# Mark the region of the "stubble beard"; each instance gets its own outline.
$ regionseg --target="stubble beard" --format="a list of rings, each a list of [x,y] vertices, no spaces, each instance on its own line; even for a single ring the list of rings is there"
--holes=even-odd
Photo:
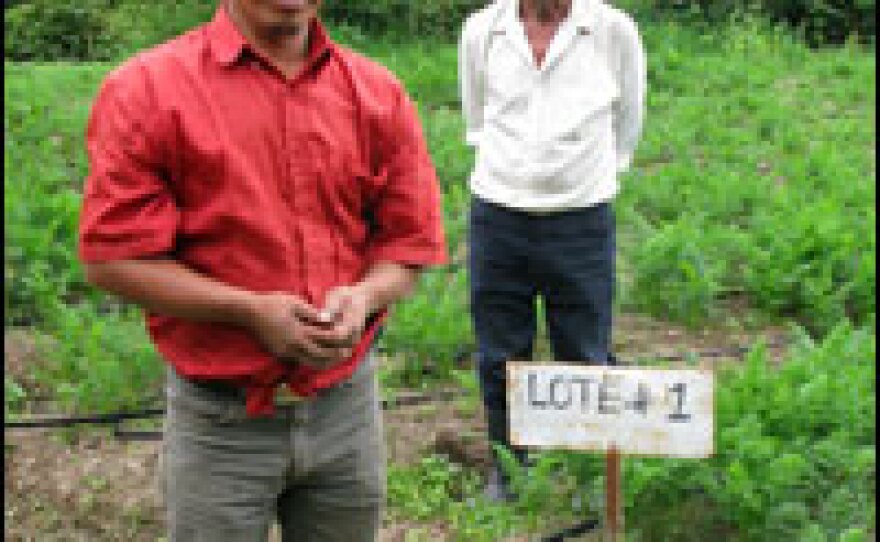
[[[298,38],[303,41],[307,41],[308,27],[308,23],[303,23],[301,24],[288,24],[271,26],[266,29],[266,35],[272,40],[280,40],[290,38]]]
[[[301,23],[282,23],[251,29],[257,34],[258,38],[268,44],[283,42],[292,39],[296,40],[301,49],[305,49],[305,45],[308,41],[308,36],[310,21]],[[234,20],[237,13],[237,9],[236,0],[227,0],[225,4],[227,11]],[[312,0],[311,4],[315,4],[315,0]]]

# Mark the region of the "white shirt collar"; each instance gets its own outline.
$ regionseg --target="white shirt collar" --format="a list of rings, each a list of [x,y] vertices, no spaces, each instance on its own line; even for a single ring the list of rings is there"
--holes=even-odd
[[[541,70],[551,69],[559,60],[575,38],[580,35],[585,36],[592,33],[594,24],[598,17],[597,13],[602,0],[573,0],[571,11],[570,15],[562,23],[547,52]],[[529,46],[524,26],[519,17],[520,0],[499,0],[499,6],[500,12],[489,29],[490,35],[490,41],[494,36],[507,35],[507,41],[514,50],[529,62],[533,61],[533,54]]]

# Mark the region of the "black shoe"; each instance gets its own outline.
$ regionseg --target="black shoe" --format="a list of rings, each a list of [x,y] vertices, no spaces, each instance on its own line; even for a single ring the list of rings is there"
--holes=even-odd
[[[497,461],[495,461],[489,473],[486,485],[484,489],[484,495],[488,501],[498,504],[512,503],[517,500],[515,495],[510,486],[509,476],[504,472]]]
[[[494,456],[484,492],[487,499],[496,503],[513,503],[518,499],[518,495],[514,491],[511,486],[510,477],[504,470],[499,459]],[[527,473],[532,464],[527,451],[522,449],[512,450],[516,463],[516,467],[524,473]]]

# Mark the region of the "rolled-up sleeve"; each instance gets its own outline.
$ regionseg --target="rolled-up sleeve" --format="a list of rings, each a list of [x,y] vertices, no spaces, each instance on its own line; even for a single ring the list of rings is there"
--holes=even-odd
[[[381,189],[371,200],[370,214],[373,220],[373,230],[369,243],[368,260],[371,264],[387,261],[416,266],[439,265],[448,262],[443,224],[439,183],[423,135],[416,107],[401,88],[397,90],[393,110],[381,132],[379,151],[380,176],[384,177]]]
[[[623,172],[629,168],[643,128],[645,113],[645,100],[647,81],[647,67],[646,56],[636,23],[631,18],[622,15],[614,28],[614,39],[616,46],[616,65],[621,94],[614,125],[615,131],[618,171]]]
[[[158,255],[173,251],[180,213],[167,182],[165,148],[157,119],[158,113],[145,76],[136,66],[130,64],[109,75],[103,84],[94,103],[86,132],[89,173],[85,183],[83,204],[80,219],[78,248],[80,257],[85,262],[116,260]]]
[[[482,71],[485,67],[481,65],[484,57],[481,53],[477,27],[479,20],[472,16],[465,23],[459,43],[458,58],[460,99],[462,104],[462,113],[466,124],[465,137],[467,145],[475,147],[479,146],[480,138],[483,127],[483,115],[484,91]]]

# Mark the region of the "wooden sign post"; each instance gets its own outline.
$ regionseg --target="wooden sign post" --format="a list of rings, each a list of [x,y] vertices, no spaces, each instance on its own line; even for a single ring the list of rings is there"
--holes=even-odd
[[[624,518],[623,507],[621,503],[621,453],[613,447],[606,452],[606,496],[605,519],[605,531],[607,542],[623,542]]]
[[[608,539],[614,542],[623,541],[623,524],[620,464],[623,454],[665,457],[690,458],[709,458],[714,452],[714,376],[711,371],[694,369],[658,369],[510,362],[507,367],[511,443],[517,446],[606,452],[606,503],[605,528]]]

